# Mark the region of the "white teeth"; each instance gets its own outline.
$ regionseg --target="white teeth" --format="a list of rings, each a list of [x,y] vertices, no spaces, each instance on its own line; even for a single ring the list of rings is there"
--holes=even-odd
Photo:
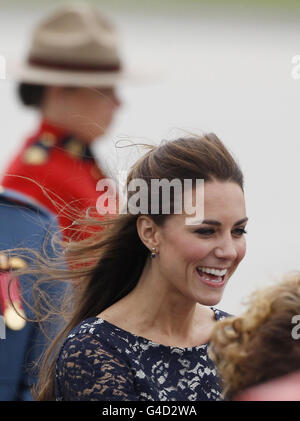
[[[215,283],[221,283],[223,281],[222,277],[217,278],[219,279],[213,280],[205,277],[204,280],[207,281]]]
[[[215,280],[210,280],[212,279],[205,278],[205,280],[215,283],[221,283],[223,281],[222,277],[219,277],[219,278]]]
[[[201,267],[197,267],[197,269],[207,273],[212,274],[216,276],[223,276],[227,273],[227,269],[220,270],[211,268]]]

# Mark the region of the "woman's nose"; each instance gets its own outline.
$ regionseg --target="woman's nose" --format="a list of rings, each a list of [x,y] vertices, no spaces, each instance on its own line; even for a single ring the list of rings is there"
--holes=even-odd
[[[230,236],[227,237],[222,239],[219,243],[215,249],[215,253],[216,257],[224,259],[233,260],[237,257],[237,250],[234,241],[231,236],[229,237]]]

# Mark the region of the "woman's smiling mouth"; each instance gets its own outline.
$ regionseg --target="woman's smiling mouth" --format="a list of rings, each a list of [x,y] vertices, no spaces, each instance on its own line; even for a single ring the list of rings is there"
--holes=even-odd
[[[212,268],[206,267],[200,267],[200,266],[196,268],[196,272],[198,277],[201,281],[203,283],[208,286],[215,287],[213,288],[218,288],[222,287],[225,283],[227,277],[226,276],[228,270],[227,268],[221,269]]]

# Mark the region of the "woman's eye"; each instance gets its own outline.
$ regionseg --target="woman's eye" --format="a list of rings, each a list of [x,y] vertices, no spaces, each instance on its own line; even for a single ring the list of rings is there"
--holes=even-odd
[[[210,235],[214,233],[216,231],[212,229],[199,229],[194,232],[202,235]]]
[[[195,231],[195,233],[206,236],[212,235],[216,232],[215,231],[214,229],[199,229]],[[238,228],[234,230],[233,229],[233,234],[238,236],[242,236],[242,235],[247,233],[247,231],[243,228]]]
[[[235,234],[240,236],[247,233],[247,231],[243,228],[237,228],[239,229],[235,229],[234,232]]]

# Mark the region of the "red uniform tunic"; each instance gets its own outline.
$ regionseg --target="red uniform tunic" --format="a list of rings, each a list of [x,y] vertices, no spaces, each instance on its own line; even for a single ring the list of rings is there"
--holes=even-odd
[[[102,192],[96,190],[97,181],[105,177],[103,173],[98,166],[89,147],[84,142],[61,129],[43,121],[35,134],[26,141],[21,150],[10,164],[1,183],[4,187],[11,188],[29,196],[58,215],[58,219],[61,227],[65,228],[70,226],[76,217],[73,210],[84,215],[89,207],[95,208],[97,200]],[[64,232],[70,236],[70,229]]]

